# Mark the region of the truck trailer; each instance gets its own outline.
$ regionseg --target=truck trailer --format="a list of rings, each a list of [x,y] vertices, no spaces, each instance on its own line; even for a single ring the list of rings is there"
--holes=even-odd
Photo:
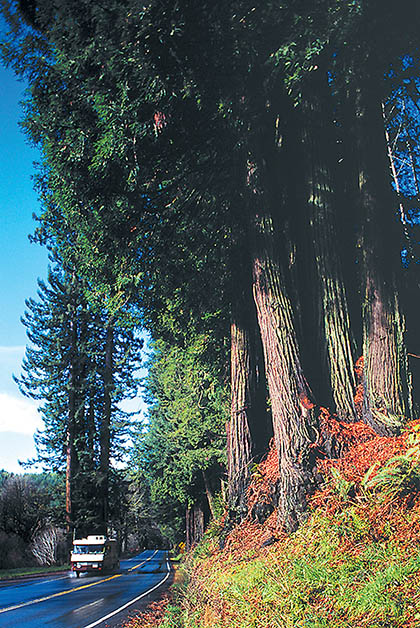
[[[100,573],[114,571],[119,569],[119,560],[116,540],[110,539],[103,535],[90,535],[84,538],[74,539],[70,562],[72,571],[79,577],[81,572]]]

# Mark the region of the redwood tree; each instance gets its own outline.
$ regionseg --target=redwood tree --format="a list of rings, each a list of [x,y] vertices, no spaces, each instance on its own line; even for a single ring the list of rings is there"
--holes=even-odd
[[[361,85],[356,97],[355,130],[357,140],[359,201],[362,212],[362,220],[360,244],[363,268],[363,316],[364,394],[364,419],[380,433],[392,433],[399,430],[411,412],[410,386],[404,336],[405,326],[403,314],[400,309],[397,282],[397,271],[399,260],[396,206],[391,190],[380,97],[382,90],[371,74]]]
[[[339,205],[340,199],[336,192],[336,177],[334,171],[337,162],[336,141],[333,124],[332,94],[327,82],[327,75],[325,68],[312,71],[305,83],[305,95],[302,102],[299,120],[301,125],[302,143],[299,155],[304,165],[306,207],[302,208],[306,219],[309,236],[307,245],[314,257],[316,289],[315,296],[318,307],[320,345],[313,343],[314,347],[320,346],[320,353],[326,356],[327,368],[322,370],[323,378],[327,380],[335,411],[340,419],[353,422],[357,418],[354,404],[355,384],[352,335],[346,288],[342,274],[336,223],[341,213]],[[306,261],[311,255],[300,249]]]

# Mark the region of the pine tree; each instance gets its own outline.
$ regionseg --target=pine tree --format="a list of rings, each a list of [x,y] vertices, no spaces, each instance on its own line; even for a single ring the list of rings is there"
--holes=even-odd
[[[27,349],[22,368],[23,374],[17,381],[22,393],[43,402],[40,408],[46,430],[36,435],[38,459],[46,469],[66,472],[66,523],[69,534],[74,528],[106,532],[108,520],[110,458],[118,457],[127,437],[127,418],[119,406],[122,400],[137,393],[137,379],[132,372],[139,364],[139,351],[143,342],[135,336],[133,330],[117,321],[110,328],[106,312],[98,312],[89,305],[81,282],[73,272],[68,273],[57,265],[49,273],[48,284],[40,281],[39,300],[30,299],[27,303],[27,311],[23,319],[31,344]],[[110,341],[111,332],[115,339]]]

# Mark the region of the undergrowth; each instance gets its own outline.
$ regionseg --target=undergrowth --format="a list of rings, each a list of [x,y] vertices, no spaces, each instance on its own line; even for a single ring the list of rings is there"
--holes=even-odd
[[[420,628],[420,497],[420,422],[411,424],[401,437],[391,439],[377,437],[351,446],[343,457],[323,464],[327,484],[312,497],[309,519],[294,533],[287,535],[277,528],[276,512],[262,525],[249,519],[237,526],[226,539],[224,548],[220,549],[216,526],[187,557],[184,566],[186,576],[172,596],[162,603],[161,612],[142,616],[139,624],[128,624],[132,628],[258,628]],[[265,539],[271,539],[269,547],[263,545]]]

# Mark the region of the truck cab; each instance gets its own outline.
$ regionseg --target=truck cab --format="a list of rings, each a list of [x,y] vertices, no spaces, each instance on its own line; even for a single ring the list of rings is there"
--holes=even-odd
[[[74,539],[73,544],[70,561],[72,570],[78,578],[82,572],[87,572],[99,574],[108,571],[114,571],[119,569],[119,560],[116,540],[110,539],[103,535],[90,535],[84,538]]]

